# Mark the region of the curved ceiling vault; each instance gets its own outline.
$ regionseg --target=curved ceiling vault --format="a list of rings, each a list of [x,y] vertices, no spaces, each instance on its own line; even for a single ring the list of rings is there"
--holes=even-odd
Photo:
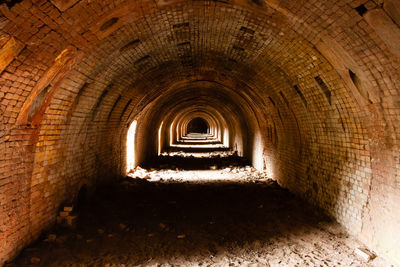
[[[133,120],[138,120],[137,145],[139,163],[157,153],[157,134],[161,124],[167,137],[167,128],[189,113],[206,112],[214,123],[228,128],[232,148],[236,143],[258,168],[263,169],[283,186],[324,209],[351,232],[394,261],[400,262],[400,236],[393,236],[394,229],[400,224],[400,214],[393,211],[400,200],[399,133],[400,35],[398,15],[399,5],[392,0],[378,1],[235,0],[219,1],[96,1],[62,0],[40,1],[21,0],[1,4],[0,103],[2,118],[0,142],[2,153],[0,184],[4,216],[0,216],[0,252],[0,264],[14,255],[54,221],[59,204],[75,195],[82,184],[91,185],[124,173],[127,128]],[[13,185],[12,189],[2,185],[1,180]]]

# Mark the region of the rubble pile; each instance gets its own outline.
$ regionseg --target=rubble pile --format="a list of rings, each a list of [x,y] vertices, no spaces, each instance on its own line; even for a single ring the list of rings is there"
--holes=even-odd
[[[73,228],[76,227],[77,221],[78,216],[73,213],[73,206],[71,205],[67,206],[64,206],[62,210],[60,211],[58,216],[57,217],[57,224],[62,226],[69,227]]]
[[[145,179],[149,179],[156,178],[158,173],[158,172],[156,169],[152,168],[148,170],[139,166],[138,166],[135,168],[130,170],[127,175],[130,177],[135,178]]]
[[[268,179],[267,173],[263,171],[259,171],[253,167],[249,166],[241,167],[233,167],[231,166],[222,170],[226,173],[229,173],[238,174],[238,175],[243,177],[244,178],[263,179]]]

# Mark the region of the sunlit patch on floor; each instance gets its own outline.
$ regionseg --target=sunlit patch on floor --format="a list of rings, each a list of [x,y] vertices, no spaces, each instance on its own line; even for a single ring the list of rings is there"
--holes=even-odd
[[[159,170],[153,169],[148,170],[138,167],[134,169],[129,173],[128,172],[128,177],[135,179],[146,179],[150,182],[156,182],[161,180],[182,181],[208,182],[211,181],[232,181],[259,180],[269,179],[266,175],[266,173],[260,172],[254,168],[249,166],[239,168],[235,167],[230,167],[220,170],[192,170],[184,171],[180,170],[164,169]]]

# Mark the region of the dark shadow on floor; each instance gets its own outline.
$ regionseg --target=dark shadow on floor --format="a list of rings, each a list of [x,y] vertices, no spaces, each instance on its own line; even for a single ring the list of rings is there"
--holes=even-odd
[[[221,157],[217,156],[213,157],[201,158],[177,156],[158,156],[153,163],[147,166],[145,164],[144,168],[169,169],[173,169],[177,168],[181,170],[207,170],[213,167],[217,169],[221,169],[229,167],[243,167],[251,164],[246,158],[233,155],[226,157]]]
[[[329,221],[326,217],[308,206],[272,181],[264,182],[251,181],[237,183],[233,182],[204,183],[153,182],[137,179],[124,179],[118,184],[111,187],[99,188],[89,204],[83,207],[76,230],[64,229],[54,229],[57,236],[56,242],[46,242],[40,241],[23,251],[19,257],[10,266],[28,266],[32,256],[41,259],[37,266],[124,266],[146,265],[150,262],[165,262],[171,260],[179,263],[179,258],[192,258],[194,262],[204,258],[212,262],[222,251],[231,252],[238,248],[251,247],[253,243],[262,246],[272,245],[272,238],[276,240],[289,234],[301,234],[319,227],[319,223]]]

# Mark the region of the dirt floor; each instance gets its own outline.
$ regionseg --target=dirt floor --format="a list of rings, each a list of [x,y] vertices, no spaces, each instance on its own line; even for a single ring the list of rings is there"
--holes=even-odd
[[[391,266],[380,257],[368,263],[364,262],[354,254],[354,250],[362,245],[347,235],[339,225],[301,201],[269,179],[259,179],[247,174],[218,171],[179,172],[169,171],[159,172],[157,179],[152,180],[125,178],[113,187],[99,188],[96,193],[80,212],[77,227],[73,229],[55,228],[36,243],[24,250],[16,260],[5,266],[179,266],[369,266]]]

